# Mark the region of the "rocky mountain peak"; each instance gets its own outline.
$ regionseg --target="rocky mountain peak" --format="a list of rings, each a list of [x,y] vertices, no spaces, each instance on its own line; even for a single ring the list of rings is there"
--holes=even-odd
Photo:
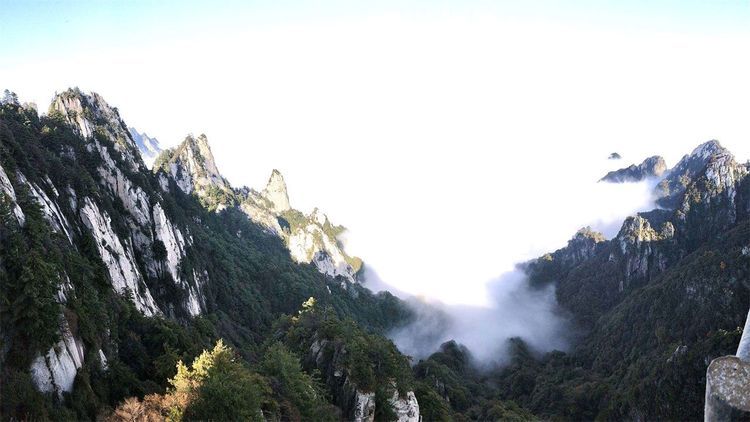
[[[220,174],[206,136],[202,134],[196,138],[192,135],[188,135],[184,141],[177,147],[163,151],[154,162],[154,171],[162,170],[171,176],[182,191],[188,194],[195,192],[200,196],[206,196],[208,188],[215,187],[224,190],[230,190],[228,182]]]
[[[610,172],[599,180],[601,182],[620,183],[631,182],[637,182],[649,178],[662,176],[667,169],[665,160],[660,156],[653,156],[644,160],[641,164],[637,165],[633,164],[628,167]]]
[[[262,196],[271,202],[273,206],[273,210],[276,212],[282,212],[291,209],[288,196],[286,184],[282,175],[278,170],[274,169],[265,188],[262,193]]]
[[[691,154],[685,155],[673,168],[666,172],[664,178],[655,189],[655,195],[657,198],[657,204],[664,208],[675,209],[680,205],[682,195],[693,179],[701,175],[705,170],[711,158],[718,155],[732,155],[716,140],[710,140],[700,145],[693,150]]]
[[[718,153],[728,153],[730,152],[721,145],[718,140],[710,140],[696,147],[688,157],[694,158],[698,158],[707,159],[714,155]]]
[[[622,245],[639,243],[640,242],[650,242],[672,237],[674,233],[674,228],[670,222],[663,223],[662,232],[657,232],[651,225],[647,219],[640,215],[626,218],[617,236],[617,238]],[[625,249],[624,245],[621,249]]]
[[[94,92],[87,94],[77,88],[72,88],[60,93],[56,94],[49,108],[50,115],[57,114],[61,115],[73,129],[86,139],[95,139],[96,147],[101,150],[99,142],[106,140],[110,141],[128,163],[132,170],[140,169],[142,162],[138,149],[126,125],[120,116],[118,109],[110,106],[100,95]]]
[[[605,237],[602,233],[592,230],[591,227],[585,227],[578,230],[572,239],[568,241],[567,247],[561,250],[560,259],[564,264],[574,265],[583,261],[593,256],[599,243],[606,241]]]

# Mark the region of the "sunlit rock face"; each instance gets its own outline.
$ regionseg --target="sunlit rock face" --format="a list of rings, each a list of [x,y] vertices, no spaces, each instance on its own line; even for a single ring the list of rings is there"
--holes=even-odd
[[[666,163],[662,157],[658,156],[654,156],[646,159],[639,165],[632,164],[631,166],[610,172],[601,179],[600,182],[620,183],[637,182],[650,178],[656,178],[662,176],[667,169]]]
[[[136,171],[141,170],[145,167],[137,147],[133,141],[128,128],[122,120],[117,109],[109,106],[100,95],[96,93],[86,94],[76,88],[57,94],[50,107],[50,113],[60,113],[75,130],[85,139],[94,139],[94,143],[89,145],[90,148],[97,147],[101,152],[103,148],[102,141],[109,140],[116,151],[120,153],[126,166],[131,170]]]
[[[137,310],[147,316],[198,316],[205,308],[204,286],[209,282],[207,271],[196,267],[190,272],[183,271],[182,265],[191,244],[191,235],[176,225],[165,210],[161,196],[163,179],[151,186],[142,176],[146,169],[130,132],[116,109],[111,107],[96,93],[88,94],[74,88],[57,95],[50,106],[50,115],[63,120],[82,138],[83,146],[89,154],[86,158],[98,176],[92,181],[97,185],[82,194],[72,186],[59,186],[48,175],[16,172],[10,175],[0,167],[0,191],[8,201],[12,213],[19,225],[24,225],[26,217],[17,202],[17,194],[21,188],[39,207],[42,216],[52,232],[58,234],[74,248],[81,237],[90,238],[114,292],[129,296]],[[71,391],[78,370],[82,367],[87,356],[83,341],[69,326],[65,316],[61,315],[60,340],[48,351],[33,358],[30,368],[33,382],[40,391],[60,394]],[[148,285],[157,279],[161,282],[171,282],[184,292],[180,300],[163,297],[159,303]],[[67,274],[61,270],[56,300],[64,306],[77,295]],[[107,369],[107,357],[99,347],[93,355],[103,369]],[[71,148],[61,152],[69,159],[81,160]],[[205,155],[207,143],[196,148]],[[156,256],[154,250],[162,250],[163,256]]]
[[[669,222],[665,222],[659,232],[655,230],[647,219],[640,215],[626,218],[620,231],[615,239],[620,251],[624,265],[624,282],[619,286],[621,290],[629,285],[632,280],[641,278],[648,280],[656,274],[665,270],[667,265],[667,259],[660,247],[660,242],[671,239],[674,235],[674,226]]]
[[[274,169],[270,177],[266,187],[261,194],[265,198],[272,204],[272,210],[278,213],[280,213],[291,209],[287,192],[286,184],[282,175],[278,170]]]
[[[39,391],[47,393],[56,393],[61,396],[63,392],[71,392],[77,372],[83,365],[85,354],[85,350],[81,339],[72,334],[64,317],[61,329],[61,340],[44,355],[37,355],[32,362],[30,369],[32,379]]]
[[[181,190],[187,194],[195,193],[201,197],[209,195],[211,189],[217,189],[223,191],[230,191],[229,183],[220,175],[206,136],[202,134],[196,138],[192,135],[188,136],[178,147],[163,151],[155,161],[154,170],[162,170],[170,176]]]
[[[312,264],[322,273],[335,278],[340,276],[345,282],[356,282],[362,263],[358,258],[347,255],[338,237],[345,231],[345,227],[333,225],[325,214],[316,208],[309,216],[292,208],[289,200],[286,183],[280,171],[274,169],[264,189],[260,192],[246,187],[234,190],[219,172],[205,136],[201,135],[197,138],[190,136],[178,147],[163,152],[153,164],[163,190],[168,190],[168,181],[161,183],[162,177],[169,177],[183,193],[197,195],[208,208],[217,212],[230,207],[237,207],[253,221],[270,233],[279,237],[285,242],[293,259],[300,263]]]
[[[390,403],[396,415],[398,422],[420,422],[419,404],[414,393],[410,390],[403,398],[398,395],[398,392],[394,391],[393,397],[390,399]]]
[[[739,215],[746,215],[750,205],[748,201],[748,166],[737,163],[731,153],[721,148],[710,155],[703,170],[688,185],[680,202],[675,214],[675,229],[686,238],[686,247],[692,248],[721,231],[725,230],[736,223]]]
[[[15,190],[6,173],[4,169],[0,165],[0,189],[5,195],[7,199],[10,203],[11,208],[14,215],[19,224],[22,225],[25,223],[25,216],[17,201]]]
[[[112,228],[110,217],[101,211],[91,199],[86,198],[81,209],[81,218],[85,226],[88,227],[96,243],[97,248],[108,271],[113,287],[117,292],[125,294],[132,291],[136,307],[146,315],[155,315],[161,313],[148,288],[142,286],[143,279],[134,258],[134,253],[130,244],[123,244]]]
[[[653,191],[657,199],[657,203],[660,207],[673,209],[679,206],[683,194],[693,179],[703,172],[711,157],[717,154],[728,153],[726,149],[721,146],[719,142],[715,140],[711,140],[700,145],[693,150],[691,154],[685,155],[675,166],[664,173],[663,178]]]
[[[376,397],[374,392],[362,390],[352,381],[346,364],[345,351],[343,345],[332,342],[328,340],[315,338],[310,346],[308,354],[306,358],[313,363],[321,373],[322,379],[334,393],[334,400],[341,408],[344,413],[344,419],[365,422],[373,422],[375,418]],[[394,391],[392,397],[387,400],[395,415],[398,422],[420,422],[419,404],[413,391],[408,391],[401,397],[393,383]]]
[[[40,206],[47,221],[55,232],[63,234],[72,243],[71,231],[70,226],[57,203],[46,194],[44,190],[34,183],[29,182],[20,171],[16,175],[18,181],[23,184],[28,188],[31,195]],[[47,177],[45,181],[55,196],[59,196],[55,187]]]
[[[158,149],[156,141],[129,129],[115,108],[111,107],[97,93],[85,94],[76,88],[57,95],[50,106],[50,113],[59,115],[86,141],[85,148],[100,158],[97,165],[98,181],[103,193],[109,195],[123,206],[125,212],[119,215],[118,225],[128,227],[128,235],[115,232],[111,215],[101,209],[101,202],[95,197],[78,198],[77,193],[68,187],[70,203],[65,205],[81,218],[83,225],[92,235],[110,276],[113,288],[120,293],[130,292],[138,309],[146,315],[156,315],[165,313],[144,283],[146,278],[155,278],[167,273],[177,287],[185,290],[184,303],[177,304],[181,314],[193,316],[200,314],[205,301],[200,290],[205,277],[198,279],[182,273],[181,264],[188,246],[183,231],[172,222],[161,204],[161,193],[145,182],[140,174],[147,172],[138,143],[133,138],[134,132],[152,153]],[[64,232],[68,235],[67,224],[58,204],[37,187],[34,195],[42,205],[53,229]],[[200,158],[202,167],[214,175],[218,174],[205,137],[200,137],[192,143],[196,161]],[[165,258],[155,257],[156,246],[165,247]],[[145,269],[136,262],[135,256],[140,256]],[[163,190],[166,181],[159,179],[159,185]],[[57,197],[56,187],[49,182],[52,190]]]

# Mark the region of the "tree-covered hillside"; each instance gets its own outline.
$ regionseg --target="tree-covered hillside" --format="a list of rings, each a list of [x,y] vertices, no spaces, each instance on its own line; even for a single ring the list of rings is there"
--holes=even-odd
[[[478,369],[469,350],[451,340],[426,359],[415,361],[401,353],[387,337],[389,331],[414,321],[414,311],[389,293],[372,293],[356,278],[363,262],[347,254],[336,240],[343,230],[318,209],[308,216],[291,208],[282,175],[274,170],[264,191],[232,187],[217,170],[205,136],[189,137],[180,147],[164,152],[152,171],[145,167],[127,124],[100,96],[73,89],[57,94],[47,114],[40,114],[8,92],[0,104],[0,413],[3,420],[396,420],[405,422],[462,420],[697,420],[702,416],[706,366],[715,357],[735,353],[750,300],[750,165],[740,163],[716,141],[706,142],[662,175],[654,195],[666,207],[629,217],[612,240],[587,228],[576,233],[567,246],[521,265],[532,288],[554,288],[559,306],[570,315],[579,335],[571,351],[540,354],[519,338],[509,339],[512,361],[504,367]]]
[[[180,358],[187,363],[221,339],[247,363],[261,362],[273,322],[282,315],[296,313],[303,302],[314,296],[320,305],[376,334],[409,320],[410,311],[389,293],[374,294],[357,283],[345,283],[319,273],[312,265],[294,263],[282,241],[233,208],[218,212],[207,211],[197,198],[170,186],[163,187],[155,175],[145,168],[119,115],[98,96],[71,90],[59,95],[47,115],[39,116],[35,110],[10,99],[0,104],[0,164],[3,170],[0,239],[0,315],[3,418],[94,418],[128,397],[164,392]]]

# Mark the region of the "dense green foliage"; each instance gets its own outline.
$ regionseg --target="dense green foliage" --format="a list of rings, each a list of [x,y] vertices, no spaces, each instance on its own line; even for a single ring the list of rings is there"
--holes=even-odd
[[[99,152],[72,130],[60,112],[38,117],[35,111],[7,101],[0,105],[0,162],[16,191],[17,201],[27,220],[22,226],[15,220],[7,194],[0,198],[1,225],[0,310],[2,329],[2,416],[46,418],[61,414],[90,420],[130,396],[140,397],[165,392],[179,360],[188,361],[222,337],[246,363],[258,363],[264,356],[264,344],[277,317],[298,311],[299,304],[312,296],[337,315],[352,319],[369,331],[381,333],[407,320],[411,314],[399,300],[387,293],[375,294],[358,285],[345,285],[321,274],[312,266],[295,264],[280,239],[266,233],[236,209],[229,209],[219,213],[208,211],[195,197],[184,194],[172,184],[169,194],[161,191],[156,176],[139,164],[134,170],[99,126],[94,132],[97,142],[105,148],[122,174],[162,206],[171,221],[192,237],[179,269],[187,280],[193,273],[204,274],[205,313],[195,319],[184,313],[185,290],[173,282],[170,275],[163,270],[153,277],[146,268],[148,255],[162,261],[167,257],[163,243],[156,242],[147,250],[135,250],[135,258],[145,282],[161,309],[169,310],[167,317],[145,317],[136,310],[128,296],[115,293],[92,236],[81,222],[77,207],[84,198],[91,198],[110,218],[113,229],[121,239],[130,239],[137,222],[99,174],[103,162]],[[28,372],[31,359],[46,352],[58,339],[59,328],[64,322],[83,343],[87,355],[71,393],[58,398],[36,392]],[[53,230],[24,183],[16,178],[19,173],[59,204],[62,217],[70,223],[70,240],[59,230]],[[292,368],[267,368],[271,388],[298,390],[300,380],[291,379]],[[303,406],[311,397],[279,400],[279,413],[301,405],[300,416],[315,409]],[[61,302],[58,292],[69,278],[71,289]],[[101,349],[107,357],[107,369],[103,371],[97,350]]]
[[[680,179],[674,203],[689,201],[679,212],[660,210],[642,214],[659,235],[632,250],[589,230],[583,230],[564,248],[525,265],[532,286],[555,285],[558,302],[581,330],[576,347],[568,353],[554,352],[541,356],[519,339],[509,339],[512,358],[507,367],[479,371],[467,349],[448,341],[433,356],[414,363],[383,335],[413,317],[403,303],[388,293],[374,294],[361,286],[322,275],[313,266],[294,263],[280,238],[267,233],[234,206],[217,212],[218,205],[237,202],[236,192],[209,186],[202,198],[184,194],[171,179],[165,191],[140,162],[127,163],[128,140],[111,137],[107,124],[86,108],[82,113],[94,122],[93,139],[81,139],[58,111],[42,117],[7,93],[0,103],[0,163],[15,191],[15,201],[5,192],[0,193],[0,410],[3,419],[93,420],[98,418],[159,420],[206,419],[334,420],[351,418],[352,399],[361,392],[375,395],[375,420],[393,420],[394,414],[389,402],[414,390],[424,420],[563,420],[624,419],[692,420],[701,418],[706,366],[713,358],[735,352],[750,301],[750,264],[747,241],[750,237],[750,177],[737,186],[734,202],[691,167],[691,179]],[[135,245],[141,226],[102,174],[104,158],[93,142],[105,150],[122,176],[163,208],[170,221],[189,237],[179,269],[183,280],[201,281],[202,315],[193,317],[184,309],[187,292],[165,269],[168,248],[160,239],[141,249],[133,247],[134,261],[164,316],[146,317],[133,305],[133,292],[116,294],[95,240],[80,217],[81,201],[90,200],[110,218],[113,231],[128,245]],[[67,331],[82,342],[86,355],[69,394],[42,394],[36,390],[29,368],[35,358],[45,356]],[[59,214],[70,226],[56,228],[31,190],[35,189],[60,204]],[[285,231],[307,225],[308,217],[292,209],[278,218]],[[644,274],[629,271],[628,259],[641,259],[650,266]],[[325,221],[322,231],[333,239],[345,229]],[[158,160],[156,169],[172,159],[169,152]],[[674,227],[674,236],[661,236],[662,229]],[[16,219],[16,204],[23,213],[23,225]],[[362,261],[346,257],[356,270]],[[147,270],[156,261],[160,271]],[[62,95],[81,96],[72,90]]]

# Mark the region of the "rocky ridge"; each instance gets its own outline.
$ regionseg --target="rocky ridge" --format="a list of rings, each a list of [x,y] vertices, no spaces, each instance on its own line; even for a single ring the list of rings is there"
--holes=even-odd
[[[618,183],[637,182],[650,178],[654,178],[662,176],[667,169],[666,163],[662,157],[658,156],[653,156],[646,159],[638,165],[633,164],[628,167],[609,172],[598,181],[603,182]]]
[[[162,181],[167,177],[174,181],[177,187],[186,194],[197,194],[210,209],[218,211],[231,207],[237,207],[252,220],[283,240],[295,260],[300,263],[312,264],[322,273],[335,278],[340,277],[346,282],[357,282],[362,263],[358,258],[349,256],[337,237],[346,230],[341,226],[333,225],[325,214],[316,208],[307,215],[291,207],[284,176],[274,168],[264,189],[260,192],[246,187],[234,189],[219,172],[205,134],[196,138],[190,136],[178,147],[164,151],[156,160],[154,170]],[[166,180],[162,189],[169,189]]]
[[[0,167],[0,184],[9,201],[18,224],[24,227],[26,219],[16,199],[18,189],[26,190],[41,209],[45,219],[53,231],[60,234],[76,249],[77,239],[90,236],[108,274],[112,288],[122,294],[129,295],[137,309],[145,315],[197,316],[204,308],[200,286],[206,281],[181,272],[180,265],[190,241],[189,233],[173,223],[163,209],[161,196],[144,186],[138,176],[145,168],[136,144],[116,109],[111,107],[97,93],[85,94],[75,88],[56,95],[48,111],[51,117],[63,119],[85,142],[84,148],[97,158],[98,192],[83,192],[70,185],[59,185],[46,174],[32,179],[18,169],[11,177],[4,168]],[[71,392],[76,372],[82,365],[86,355],[80,338],[69,327],[70,320],[61,314],[60,341],[45,354],[34,357],[31,372],[40,391]],[[183,300],[157,302],[147,281],[165,276],[161,271],[165,266],[171,283],[187,292]],[[70,282],[63,282],[57,298],[62,305],[77,295]],[[126,226],[115,226],[107,205],[114,201],[122,205],[119,212]],[[157,244],[164,248],[165,258],[156,257],[153,252]],[[75,151],[66,148],[62,153],[77,160]],[[106,362],[106,354],[99,349],[101,362]],[[69,279],[63,271],[57,276],[63,280]]]
[[[736,335],[732,330],[744,321],[748,306],[747,274],[749,270],[747,257],[750,208],[750,164],[738,163],[730,152],[713,140],[700,145],[664,174],[653,192],[660,208],[627,217],[616,237],[607,240],[585,229],[575,235],[567,246],[523,265],[533,286],[555,285],[558,302],[587,334],[572,354],[582,362],[591,362],[591,373],[582,377],[589,380],[616,374],[619,382],[597,380],[595,384],[612,390],[598,406],[598,417],[649,419],[691,419],[702,410],[703,389],[698,388],[705,380],[705,365],[726,353]],[[685,399],[685,407],[669,407],[666,396],[691,391],[701,398]],[[659,381],[659,385],[641,390],[632,377]],[[597,418],[597,413],[579,414],[575,418]],[[641,395],[637,400],[626,396],[637,390]]]

